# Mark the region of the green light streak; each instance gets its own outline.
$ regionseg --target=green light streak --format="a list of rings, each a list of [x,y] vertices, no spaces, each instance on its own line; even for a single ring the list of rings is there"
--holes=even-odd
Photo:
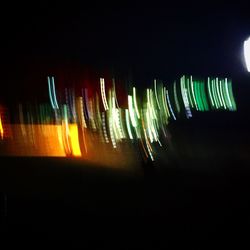
[[[208,76],[207,82],[209,97],[209,99],[212,106],[213,108],[215,106],[212,94],[211,89],[210,83],[210,79]]]
[[[224,109],[226,109],[226,104],[225,103],[224,96],[225,92],[224,94],[222,87],[222,82],[220,79],[219,83],[220,91],[223,105]]]
[[[198,110],[198,106],[195,95],[194,87],[194,83],[192,79],[192,75],[191,77],[191,81],[190,79],[191,85],[192,96],[195,106],[196,110]]]
[[[198,96],[200,104],[200,110],[203,111],[204,111],[204,107],[202,97],[202,96],[201,81],[200,83],[199,81],[197,85],[198,89]]]
[[[191,106],[191,108],[194,108],[194,105],[192,100],[191,85],[191,81],[187,78],[186,80],[187,90],[189,102]]]
[[[235,101],[233,94],[232,86],[232,82],[230,81],[228,81],[229,90],[229,94],[232,105],[232,110],[234,111],[238,110],[237,109]]]
[[[219,104],[218,95],[217,97],[216,87],[215,80],[212,80],[212,89],[214,97],[216,109],[218,109],[220,105]]]
[[[209,109],[207,98],[207,97],[205,89],[205,83],[203,82],[201,82],[201,95],[203,103],[204,111],[208,111]]]
[[[218,78],[216,78],[216,88],[217,94],[219,98],[219,105],[220,103],[219,107],[221,108],[223,105],[222,100],[220,95],[219,86]]]
[[[149,93],[150,99],[150,106],[152,114],[152,117],[157,120],[156,109],[154,104],[155,102],[154,103],[153,92],[151,88]]]
[[[226,94],[229,106],[228,108],[231,110],[233,107],[230,97],[229,93],[229,89],[228,85],[227,78],[225,78],[225,82]]]

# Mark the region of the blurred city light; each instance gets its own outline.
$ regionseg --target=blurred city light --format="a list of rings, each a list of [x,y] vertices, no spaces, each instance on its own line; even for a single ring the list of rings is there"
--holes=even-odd
[[[248,72],[250,72],[250,36],[244,43],[244,53],[245,61]]]
[[[81,85],[81,91],[77,92],[77,88],[55,89],[55,77],[48,77],[48,91],[46,103],[34,104],[18,104],[15,116],[17,122],[11,124],[8,118],[8,108],[0,106],[0,140],[1,144],[0,155],[19,156],[31,156],[82,157],[83,159],[110,164],[121,164],[130,160],[139,152],[142,158],[154,161],[160,148],[167,150],[171,142],[169,138],[168,124],[180,119],[191,119],[196,112],[223,111],[236,111],[237,109],[233,93],[232,82],[229,78],[209,77],[203,79],[184,75],[172,84],[165,85],[162,81],[154,79],[151,85],[143,91],[133,86],[125,91],[116,91],[114,78],[100,78],[92,82],[90,86]],[[56,86],[60,85],[58,81]]]

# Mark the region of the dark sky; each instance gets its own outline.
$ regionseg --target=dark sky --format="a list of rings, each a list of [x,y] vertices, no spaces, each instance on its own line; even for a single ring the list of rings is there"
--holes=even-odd
[[[19,3],[18,5],[11,3],[1,8],[2,66],[2,73],[4,96],[9,98],[10,94],[17,95],[24,95],[33,91],[40,91],[46,83],[46,75],[54,73],[55,68],[74,68],[74,64],[92,68],[97,73],[112,69],[118,75],[132,74],[134,80],[141,85],[156,77],[171,82],[182,74],[192,74],[203,77],[213,75],[234,77],[244,73],[244,68],[242,62],[242,44],[244,40],[250,33],[250,17],[247,5],[222,5],[215,3],[207,4],[201,1],[198,5],[189,1],[185,4],[169,3],[148,5],[140,3],[126,4],[119,1],[115,4],[106,2],[101,4],[97,2],[90,4],[83,3],[79,4],[65,3],[59,1],[52,3],[33,1],[36,3],[30,4]]]

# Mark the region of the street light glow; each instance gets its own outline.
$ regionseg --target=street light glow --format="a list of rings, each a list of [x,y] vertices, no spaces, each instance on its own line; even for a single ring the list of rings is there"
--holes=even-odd
[[[244,54],[246,65],[248,72],[250,72],[250,36],[244,43]]]

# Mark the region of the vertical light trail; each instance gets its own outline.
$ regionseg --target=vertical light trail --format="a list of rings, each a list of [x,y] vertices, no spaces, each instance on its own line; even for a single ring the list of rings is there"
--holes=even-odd
[[[52,83],[53,97],[55,109],[59,109],[56,96],[55,87],[54,77],[52,77]]]
[[[122,109],[120,108],[118,109],[117,110],[118,114],[119,126],[121,132],[122,138],[121,136],[122,139],[126,138],[124,128],[123,122]]]
[[[187,91],[185,87],[185,76],[183,76],[183,78],[182,76],[180,80],[181,88],[181,92],[184,105],[186,113],[186,117],[188,118],[192,117],[192,115],[189,104],[187,95]]]
[[[72,89],[70,97],[71,97],[71,109],[73,120],[75,123],[77,119],[76,112],[76,107],[75,98],[76,100],[75,95],[75,93],[74,89]]]
[[[204,111],[208,111],[209,110],[207,97],[205,88],[205,84],[202,80],[201,85],[201,95],[203,103]]]
[[[160,109],[160,107],[158,97],[157,86],[157,82],[155,78],[154,80],[154,88],[155,96],[158,108]]]
[[[102,122],[101,117],[100,107],[99,103],[100,105],[99,100],[99,96],[97,92],[96,91],[95,106],[95,110],[96,122],[97,128],[98,128],[100,132],[102,132],[102,128],[101,123]]]
[[[174,120],[176,120],[176,117],[173,110],[171,105],[169,96],[168,91],[169,90],[166,90],[167,100],[167,102],[169,106],[170,111]]]
[[[223,105],[222,100],[220,95],[219,86],[219,82],[217,77],[216,80],[216,88],[217,94],[219,101],[220,107],[219,105],[220,109]]]
[[[146,124],[149,137],[151,143],[154,141],[153,136],[153,134],[151,128],[151,124],[149,112],[147,109],[146,114],[146,123],[148,124]]]
[[[108,137],[106,125],[105,112],[102,112],[102,125],[104,136],[104,138],[106,143],[109,143],[109,138]]]
[[[117,147],[115,138],[114,133],[113,126],[111,118],[109,121],[109,125],[110,137],[113,148],[116,148]]]
[[[165,95],[165,90],[164,92],[165,88],[166,87],[162,88],[162,104],[163,102],[164,111],[166,118],[166,123],[168,123],[168,119],[170,116],[170,115],[167,105]]]
[[[195,94],[195,89],[194,82],[192,78],[192,75],[190,79],[191,87],[191,91],[193,100],[196,110],[198,110],[198,106]]]
[[[209,99],[213,109],[214,105],[215,107],[214,102],[211,90],[210,82],[210,78],[208,76],[207,81],[208,91],[209,95]]]
[[[114,95],[112,98],[112,115],[113,119],[112,117],[113,124],[115,135],[117,140],[119,140],[123,138],[123,132],[120,125],[120,114],[119,109],[116,108],[116,103]]]
[[[136,88],[134,86],[133,89],[133,97],[134,105],[138,120],[139,118],[140,120],[140,116],[137,104],[136,92]]]
[[[83,97],[81,96],[79,97],[77,97],[76,102],[77,114],[79,123],[80,123],[81,130],[83,141],[85,153],[87,154],[87,148],[86,139],[85,130],[87,127],[83,111]]]
[[[200,104],[198,94],[198,89],[197,85],[198,85],[197,81],[194,81],[193,84],[194,88],[194,92],[195,102],[197,105],[197,110],[200,111]]]
[[[4,132],[3,127],[1,115],[0,113],[0,135],[2,140],[3,138]]]
[[[89,101],[89,119],[91,127],[95,132],[97,129],[95,118],[94,104],[93,101],[94,103],[94,98],[91,98]]]
[[[232,110],[235,110],[233,111],[237,110],[237,109],[233,93],[232,84],[232,83],[229,79],[228,84],[229,94],[232,105]]]
[[[153,92],[152,89],[149,89],[149,103],[147,104],[149,104],[148,108],[149,106],[150,123],[150,127],[154,137],[154,140],[157,141],[158,139],[158,135],[157,131],[158,125],[158,120],[155,107],[154,106]]]
[[[196,109],[197,111],[198,109],[198,107],[195,95],[194,88],[194,84],[192,76],[190,76],[190,79],[191,91],[193,102]]]
[[[66,153],[67,154],[71,154],[71,148],[69,138],[70,135],[68,121],[68,114],[67,105],[64,104],[63,107],[63,114],[64,118],[62,122],[62,124],[64,128],[64,145]]]
[[[196,83],[196,86],[197,100],[197,101],[199,109],[199,111],[204,111],[204,110],[201,94],[201,84],[198,80]]]
[[[187,77],[186,82],[187,87],[186,87],[188,95],[189,102],[191,106],[191,108],[194,108],[194,105],[192,99],[191,84],[191,79],[190,81]]]
[[[225,109],[229,109],[230,111],[230,106],[228,102],[226,90],[226,86],[225,79],[220,80],[222,81],[222,84],[221,88],[222,86],[222,91],[225,104]]]
[[[125,109],[125,115],[126,123],[128,134],[130,139],[133,140],[133,137],[130,125],[129,117],[129,113],[128,109]]]
[[[149,91],[149,98],[150,108],[152,119],[158,120],[157,119],[156,109],[154,103],[153,91],[151,88]]]
[[[86,88],[82,89],[81,90],[82,94],[83,106],[83,112],[86,123],[86,128],[88,125],[89,116],[88,99],[88,93]]]
[[[212,90],[215,102],[216,109],[218,109],[220,105],[219,102],[217,94],[216,87],[215,79],[213,79],[212,82]]]
[[[154,161],[153,155],[152,152],[152,148],[149,141],[148,140],[145,129],[144,128],[145,138],[146,144],[148,152],[152,161]]]
[[[81,152],[79,143],[78,128],[77,124],[71,124],[69,125],[70,139],[71,143],[72,155],[76,157],[80,157],[82,155]]]
[[[105,89],[105,85],[104,78],[100,78],[100,82],[101,94],[103,105],[106,112],[109,108],[108,107],[106,95]]]
[[[225,82],[226,96],[228,101],[229,107],[228,107],[231,111],[233,107],[232,104],[229,93],[228,84],[227,78],[225,78]]]
[[[133,106],[133,99],[131,95],[128,95],[128,108],[130,116],[131,122],[132,122],[132,126],[135,127],[137,126],[137,123],[135,118],[135,114]]]
[[[51,86],[50,78],[48,75],[47,79],[48,81],[48,85],[49,95],[50,101],[53,109],[55,109],[55,105],[52,97],[52,93]]]
[[[113,94],[112,90],[109,90],[108,100],[109,102],[108,119],[109,132],[111,141],[113,148],[116,148],[117,147],[116,142],[117,135],[114,133],[116,133],[115,128],[113,112],[113,107],[112,100],[114,100],[113,95]],[[114,104],[115,106],[115,103]]]
[[[87,128],[87,126],[84,114],[83,99],[82,95],[78,100],[79,100],[78,104],[79,106],[78,110],[80,123],[81,124],[83,128]]]
[[[223,91],[222,86],[222,82],[220,79],[219,83],[219,87],[221,95],[222,103],[225,110],[226,108],[226,106],[224,98],[225,93]]]

